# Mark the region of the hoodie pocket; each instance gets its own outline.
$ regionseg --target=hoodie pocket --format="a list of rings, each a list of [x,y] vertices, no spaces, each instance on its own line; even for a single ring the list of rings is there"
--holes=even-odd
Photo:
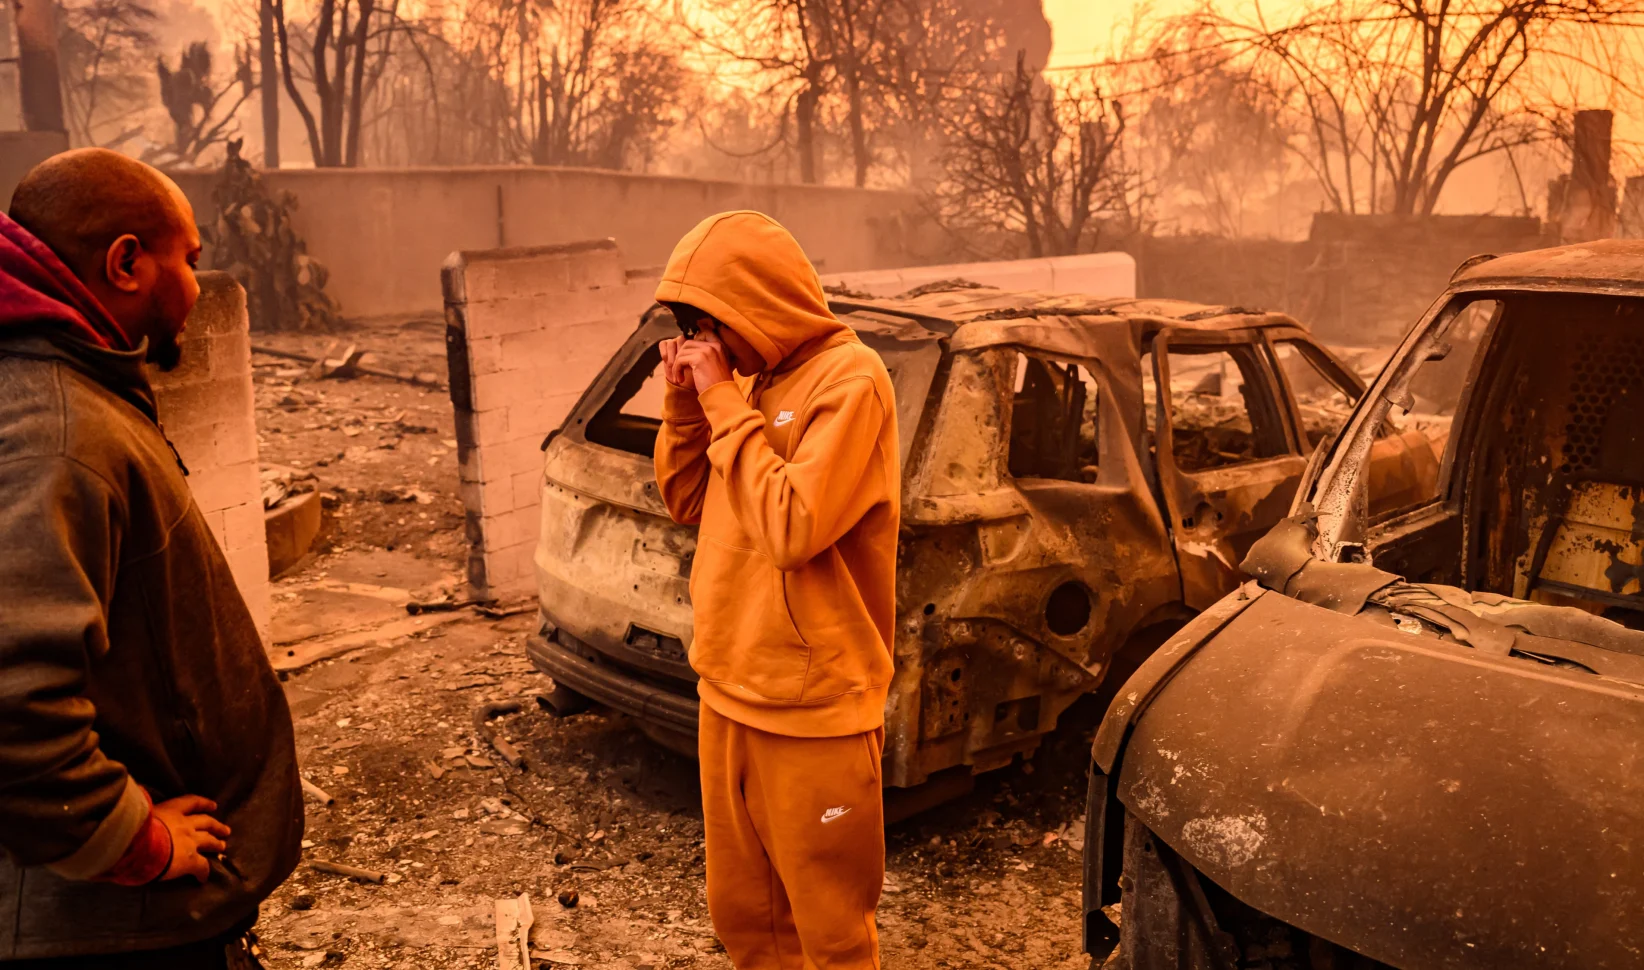
[[[691,585],[696,627],[689,660],[700,677],[723,688],[735,688],[768,700],[794,702],[802,698],[811,651],[791,620],[783,587],[783,574],[761,553],[700,536]]]

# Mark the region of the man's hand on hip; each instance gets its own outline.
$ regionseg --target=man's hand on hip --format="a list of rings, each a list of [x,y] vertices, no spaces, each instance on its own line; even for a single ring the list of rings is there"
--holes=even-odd
[[[231,833],[230,827],[210,815],[218,806],[212,801],[197,795],[185,795],[153,805],[152,812],[171,835],[172,847],[171,862],[160,879],[171,880],[193,875],[203,885],[210,877],[210,863],[205,853],[218,854],[226,850],[226,839]]]
[[[732,373],[723,344],[717,337],[704,330],[696,338],[683,341],[674,356],[675,366],[686,368],[699,394],[715,384],[732,380]]]

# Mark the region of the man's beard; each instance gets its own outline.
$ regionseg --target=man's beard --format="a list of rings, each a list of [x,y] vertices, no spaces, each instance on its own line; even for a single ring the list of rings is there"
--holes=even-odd
[[[161,336],[150,336],[146,357],[147,361],[163,372],[173,371],[181,361],[182,350],[180,335],[167,335]]]

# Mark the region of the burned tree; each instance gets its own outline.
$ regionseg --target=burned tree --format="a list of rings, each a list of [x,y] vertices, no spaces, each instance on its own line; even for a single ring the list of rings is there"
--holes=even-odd
[[[63,4],[59,45],[66,119],[71,136],[80,144],[116,147],[141,133],[143,126],[130,118],[150,98],[148,66],[158,43],[154,32],[160,19],[150,0],[72,0]]]
[[[750,81],[777,121],[777,130],[764,151],[792,150],[801,183],[813,184],[828,180],[827,150],[835,143],[850,185],[867,186],[876,171],[900,166],[911,174],[939,152],[933,146],[942,142],[940,117],[952,98],[974,79],[1008,72],[1017,52],[1026,50],[1036,71],[1049,50],[1049,29],[1036,5],[1030,13],[1008,0],[736,0],[722,4],[692,27],[699,42],[728,62],[731,70]]]
[[[257,88],[247,49],[240,51],[235,77],[220,82],[214,77],[211,51],[205,43],[190,44],[179,58],[177,67],[173,70],[162,57],[156,62],[160,99],[172,123],[172,139],[166,146],[145,153],[145,160],[155,164],[195,165],[207,150],[226,142],[238,110]],[[237,89],[238,97],[231,97]]]
[[[1019,57],[1016,72],[996,84],[972,92],[949,117],[944,183],[932,195],[945,225],[961,234],[971,248],[985,247],[988,236],[1002,229],[1019,238],[1027,256],[1039,257],[1092,251],[1104,218],[1128,224],[1134,220],[1135,179],[1119,152],[1128,124],[1122,105],[1105,97],[1091,76],[1058,88],[1043,84]]]
[[[286,91],[303,120],[316,168],[359,165],[361,128],[366,91],[380,77],[392,45],[399,0],[389,0],[385,6],[377,0],[320,0],[316,15],[298,31],[288,21],[284,0],[272,0],[271,14],[279,43],[279,60]],[[318,117],[297,83],[299,69],[311,87],[318,107]],[[294,68],[292,34],[306,34],[307,52],[300,51]]]
[[[217,218],[203,229],[211,248],[213,267],[230,273],[246,289],[249,318],[254,329],[269,330],[295,329],[299,330],[328,329],[337,322],[340,308],[324,290],[328,275],[326,267],[307,255],[305,243],[292,227],[291,216],[297,204],[290,192],[271,193],[251,164],[240,155],[241,140],[227,142],[227,158],[211,194]]]
[[[1457,170],[1469,162],[1548,138],[1547,130],[1523,90],[1536,65],[1544,63],[1577,31],[1619,22],[1641,6],[1631,0],[1321,0],[1286,25],[1238,21],[1204,13],[1198,17],[1230,43],[1249,45],[1249,67],[1283,92],[1309,132],[1300,154],[1336,211],[1428,216]]]

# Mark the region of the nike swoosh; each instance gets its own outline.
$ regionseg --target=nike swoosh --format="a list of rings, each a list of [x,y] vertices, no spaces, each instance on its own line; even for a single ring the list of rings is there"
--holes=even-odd
[[[794,420],[792,417],[784,418],[779,417],[773,421],[773,426],[780,427],[792,422]]]
[[[825,824],[833,821],[851,812],[848,807],[843,809],[830,809],[824,812],[821,818],[821,822]]]

